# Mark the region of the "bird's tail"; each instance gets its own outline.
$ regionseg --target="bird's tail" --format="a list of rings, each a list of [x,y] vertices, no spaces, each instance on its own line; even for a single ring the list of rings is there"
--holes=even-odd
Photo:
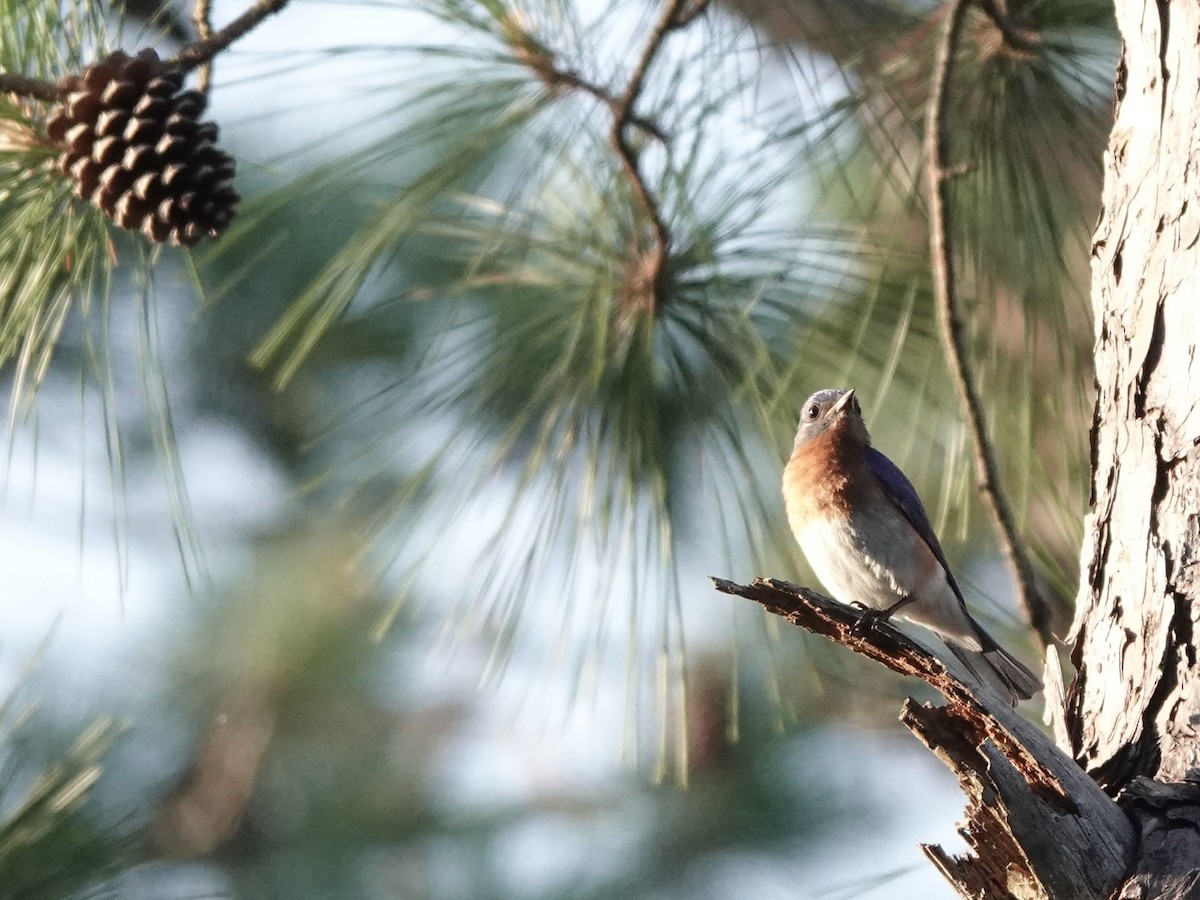
[[[1029,698],[1042,689],[1041,680],[1023,664],[993,641],[987,639],[984,644],[988,649],[974,650],[949,639],[946,646],[978,680],[1007,699],[1014,707],[1019,700]]]

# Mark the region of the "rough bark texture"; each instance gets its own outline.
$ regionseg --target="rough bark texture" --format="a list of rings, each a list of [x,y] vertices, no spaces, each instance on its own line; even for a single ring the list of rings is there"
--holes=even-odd
[[[1097,398],[1094,432],[1092,504],[1082,556],[1083,578],[1073,633],[1077,676],[1069,697],[1068,720],[1075,757],[1112,793],[1139,775],[1175,782],[1200,764],[1200,671],[1196,664],[1197,597],[1200,592],[1200,330],[1200,118],[1200,11],[1194,3],[1117,2],[1125,46],[1118,74],[1118,111],[1108,153],[1103,208],[1093,249]]]
[[[963,682],[938,657],[885,623],[865,627],[861,613],[810,590],[778,581],[759,579],[745,586],[714,578],[718,590],[752,599],[798,626],[833,639],[901,673],[920,677],[943,694],[947,703],[939,707],[907,703],[900,719],[956,773],[969,800],[966,819],[959,829],[975,854],[954,858],[939,847],[925,846],[926,853],[964,897],[1015,898],[1022,900],[1091,900],[1108,895],[1124,876],[1133,853],[1134,831],[1127,816],[1088,776],[1041,731],[998,696]]]
[[[1093,439],[1092,499],[1082,556],[1082,580],[1072,638],[1077,675],[1067,696],[1066,722],[1072,754],[1110,794],[1117,795],[1139,828],[1141,840],[1135,874],[1119,897],[1198,897],[1200,886],[1200,669],[1197,665],[1197,623],[1200,617],[1200,193],[1200,11],[1194,3],[1140,0],[1117,0],[1116,11],[1124,43],[1117,79],[1117,115],[1107,154],[1103,209],[1093,248],[1093,303],[1095,312],[1097,400]]]

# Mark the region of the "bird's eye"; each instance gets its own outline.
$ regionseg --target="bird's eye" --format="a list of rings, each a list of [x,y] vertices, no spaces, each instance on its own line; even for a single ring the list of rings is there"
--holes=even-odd
[[[806,419],[810,421],[815,420],[818,416],[820,412],[820,407],[816,404],[812,404],[806,408],[804,415]]]

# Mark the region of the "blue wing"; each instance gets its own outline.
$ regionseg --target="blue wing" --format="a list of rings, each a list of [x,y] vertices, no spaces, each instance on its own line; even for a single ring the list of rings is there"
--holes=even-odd
[[[955,580],[930,522],[926,511],[914,487],[900,469],[887,456],[869,446],[864,453],[865,462],[880,483],[889,499],[902,513],[918,534],[930,548],[945,570],[947,581],[960,601],[965,603],[963,596]]]

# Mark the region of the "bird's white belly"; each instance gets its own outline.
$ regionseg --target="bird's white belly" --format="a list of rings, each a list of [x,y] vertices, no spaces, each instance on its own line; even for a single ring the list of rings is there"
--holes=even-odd
[[[909,535],[902,533],[890,521],[869,522],[871,540],[867,540],[862,529],[849,520],[833,521],[821,519],[807,523],[796,532],[796,537],[812,568],[827,590],[844,603],[859,603],[874,609],[886,609],[905,596],[919,599],[932,575],[920,554],[911,553],[912,541]]]

